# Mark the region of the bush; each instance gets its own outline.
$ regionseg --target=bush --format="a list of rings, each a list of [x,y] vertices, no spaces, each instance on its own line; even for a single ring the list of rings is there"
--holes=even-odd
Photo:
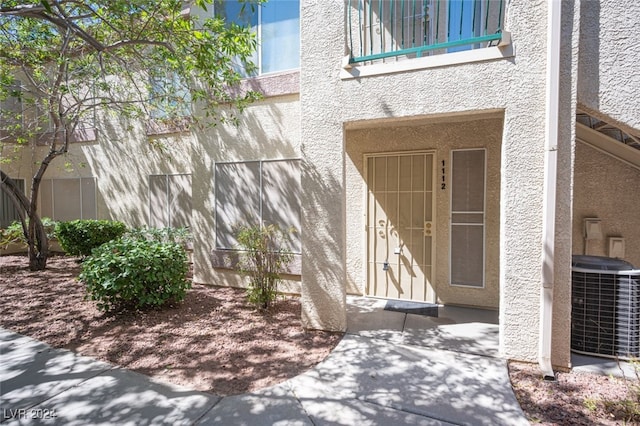
[[[179,243],[160,242],[137,238],[124,237],[106,243],[93,250],[92,255],[84,261],[79,279],[85,283],[88,298],[97,302],[98,308],[104,311],[128,309],[141,309],[161,306],[170,301],[182,302],[191,283],[186,278],[188,268],[186,251]]]
[[[60,222],[56,227],[56,235],[61,246],[66,253],[70,255],[74,255],[89,256],[94,248],[98,247],[107,242],[121,237],[127,230],[126,226],[122,222],[103,220],[75,220],[67,222]]]
[[[265,226],[248,226],[240,227],[237,232],[237,239],[244,251],[240,257],[240,270],[250,276],[250,284],[247,290],[248,300],[261,309],[268,309],[277,296],[277,284],[281,280],[280,273],[292,259],[293,255],[284,248],[284,234],[275,224]]]
[[[27,243],[23,233],[22,224],[18,221],[14,221],[6,229],[0,229],[0,248],[5,248],[12,244],[22,244],[26,246]],[[55,230],[58,223],[49,218],[45,217],[41,218],[45,231],[49,240],[56,238]]]
[[[168,227],[164,228],[154,228],[143,227],[139,228],[135,228],[129,231],[128,235],[137,239],[145,239],[160,242],[172,242],[180,244],[186,247],[191,242],[192,238],[188,228],[183,227],[177,228]]]

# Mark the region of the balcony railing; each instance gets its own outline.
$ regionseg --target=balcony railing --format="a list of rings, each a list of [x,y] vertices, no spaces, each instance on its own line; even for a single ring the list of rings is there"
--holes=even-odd
[[[383,62],[481,48],[499,44],[502,37],[502,26],[505,5],[503,0],[348,0],[347,19],[348,40],[350,51],[350,63],[364,63]]]

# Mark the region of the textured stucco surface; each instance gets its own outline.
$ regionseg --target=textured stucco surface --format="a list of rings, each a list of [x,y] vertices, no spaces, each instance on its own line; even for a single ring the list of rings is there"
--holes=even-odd
[[[194,238],[194,281],[208,284],[241,286],[245,283],[237,273],[222,269],[213,269],[210,256],[215,247],[215,229],[216,225],[215,210],[215,162],[287,159],[300,158],[300,134],[300,107],[298,94],[269,98],[251,105],[240,117],[239,126],[228,125],[218,126],[215,130],[203,129],[195,132],[196,141],[191,154],[190,162],[193,174],[193,186],[192,190],[193,202],[192,227]],[[298,284],[290,283],[294,287],[288,287],[292,291],[298,291]]]
[[[361,289],[364,268],[361,251],[363,239],[354,235],[354,223],[362,223],[364,212],[351,207],[362,203],[363,192],[349,186],[360,179],[353,159],[347,155],[353,141],[350,132],[360,127],[375,128],[375,136],[393,132],[398,123],[425,117],[445,123],[451,115],[501,110],[504,125],[495,127],[501,130],[500,175],[499,249],[500,257],[498,272],[501,345],[502,356],[535,361],[538,353],[542,244],[542,191],[544,175],[546,24],[546,3],[510,3],[506,15],[505,29],[511,31],[515,56],[511,58],[346,80],[339,80],[339,63],[344,55],[345,37],[343,24],[346,13],[344,4],[332,2],[332,7],[320,7],[317,1],[302,2],[302,60],[301,85],[303,157],[303,188],[307,217],[306,230],[316,229],[316,233],[307,239],[303,264],[303,293],[309,288],[307,309],[318,309],[312,313],[314,325],[336,324],[336,311],[324,307],[323,302],[339,303],[343,292]],[[561,137],[569,144],[562,159],[563,164],[571,163],[571,105],[563,113]],[[570,76],[563,82],[564,98],[570,105],[575,92],[571,61],[562,64],[563,72]],[[571,179],[570,170],[561,176],[562,194],[557,201],[567,204]],[[570,239],[556,247],[556,253],[569,259]],[[380,142],[374,150],[396,150],[397,145]],[[568,40],[571,50],[574,15],[570,13]],[[558,312],[558,322],[566,321],[566,312]],[[448,267],[437,264],[438,271],[446,271]],[[496,299],[481,303],[496,306]],[[558,220],[565,220],[569,211],[565,211]],[[417,128],[402,131],[418,133]],[[492,265],[488,273],[496,273]]]
[[[305,236],[302,251],[302,316],[305,327],[333,330],[346,330],[346,322],[344,188],[344,156],[341,112],[344,108],[342,96],[337,85],[341,60],[344,53],[344,3],[318,1],[301,1],[301,90],[302,216],[302,231]]]
[[[85,177],[96,177],[97,213],[98,218],[121,220],[131,226],[140,226],[148,223],[149,213],[149,198],[148,175],[153,174],[169,174],[190,173],[189,159],[192,143],[192,139],[189,133],[167,135],[160,138],[150,139],[145,135],[143,123],[137,122],[126,122],[107,116],[99,121],[98,136],[95,142],[70,145],[68,153],[53,160],[44,175],[44,179],[59,179]],[[25,178],[29,187],[30,181],[40,161],[44,160],[48,147],[39,147],[34,150],[26,147],[18,153],[12,153],[16,158],[3,168],[13,177]],[[153,147],[151,143],[160,144],[164,147],[163,152]],[[11,147],[5,145],[5,154]]]
[[[436,185],[434,192],[434,202],[436,207],[435,224],[435,274],[433,283],[438,303],[478,306],[497,309],[499,305],[500,163],[503,121],[500,113],[491,113],[487,119],[482,115],[473,115],[434,119],[428,125],[422,120],[404,121],[400,127],[390,119],[371,128],[346,130],[346,161],[347,273],[348,293],[364,294],[366,290],[366,271],[367,257],[365,228],[366,224],[366,177],[364,173],[364,154],[426,150],[435,151]],[[486,272],[484,288],[453,287],[449,285],[449,257],[450,185],[443,190],[439,186],[442,175],[440,162],[445,161],[445,177],[448,181],[451,172],[450,163],[451,149],[486,148],[486,192],[485,239],[485,260]]]
[[[637,61],[640,56],[640,3],[632,0],[621,0],[617,1],[581,1],[578,101],[582,107],[620,125],[640,136],[640,68]]]
[[[265,99],[250,106],[241,116],[239,125],[220,125],[215,128],[196,128],[191,132],[176,133],[153,137],[146,136],[143,122],[121,122],[115,116],[99,120],[98,137],[95,143],[72,144],[68,154],[54,160],[45,174],[45,178],[96,177],[98,218],[120,220],[132,226],[149,224],[149,174],[192,174],[192,230],[194,237],[194,281],[203,283],[221,285],[243,286],[247,283],[237,272],[212,268],[210,257],[215,241],[214,163],[220,161],[233,161],[299,158],[300,131],[298,94]],[[26,148],[13,153],[13,147],[6,145],[3,150],[3,157],[11,155],[15,160],[2,167],[13,177],[26,179],[28,187],[37,162],[43,159],[47,148],[42,147],[33,152]],[[294,277],[282,288],[288,292],[299,292],[299,277]]]
[[[608,237],[625,237],[626,253],[624,259],[632,263],[635,267],[640,267],[640,217],[637,213],[640,205],[640,194],[637,189],[640,181],[640,170],[626,164],[583,143],[578,143],[576,147],[575,182],[573,220],[573,254],[584,254],[585,242],[583,236],[583,219],[589,217],[596,217],[601,219],[603,238],[600,242],[590,242],[589,247],[595,255],[608,255]]]

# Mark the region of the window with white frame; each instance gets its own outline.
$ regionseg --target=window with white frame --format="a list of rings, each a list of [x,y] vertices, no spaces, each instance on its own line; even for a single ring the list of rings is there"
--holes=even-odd
[[[192,178],[190,174],[184,174],[166,175],[149,175],[149,225],[152,227],[171,227],[175,228],[182,227],[189,227],[191,222],[192,200]]]
[[[451,154],[451,207],[450,216],[451,220],[450,233],[450,281],[452,285],[476,287],[484,287],[485,227],[485,199],[486,153],[484,149],[466,149],[464,150],[453,150]]]
[[[257,32],[258,48],[252,62],[257,65],[259,75],[295,69],[299,68],[300,44],[300,22],[299,18],[300,0],[271,0],[258,6],[253,6],[237,0],[215,0],[214,9],[216,14],[223,17],[227,22],[233,22],[243,26],[248,25]]]
[[[48,217],[58,221],[67,221],[79,219],[97,219],[96,180],[92,177],[86,178],[75,178],[43,179],[40,186],[41,203],[40,208],[42,217]]]
[[[0,190],[0,228],[5,228],[9,226],[12,222],[21,220],[18,211],[9,197],[5,192]],[[24,193],[25,189],[25,179],[13,179],[17,187]]]
[[[295,230],[287,233],[286,247],[294,253],[301,253],[300,230],[300,160],[253,161],[226,163],[216,163],[215,169],[216,249],[237,249],[236,231],[238,226],[256,226],[260,224],[276,225],[283,231]]]

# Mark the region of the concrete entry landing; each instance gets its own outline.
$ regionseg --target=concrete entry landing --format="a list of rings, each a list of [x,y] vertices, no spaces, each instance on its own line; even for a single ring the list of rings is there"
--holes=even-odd
[[[494,357],[499,357],[499,343],[498,312],[482,309],[446,306],[438,308],[438,317],[408,314],[384,310],[387,300],[381,299],[353,296],[347,296],[347,333],[366,337],[392,341],[397,344],[404,344],[435,348],[450,351]]]

